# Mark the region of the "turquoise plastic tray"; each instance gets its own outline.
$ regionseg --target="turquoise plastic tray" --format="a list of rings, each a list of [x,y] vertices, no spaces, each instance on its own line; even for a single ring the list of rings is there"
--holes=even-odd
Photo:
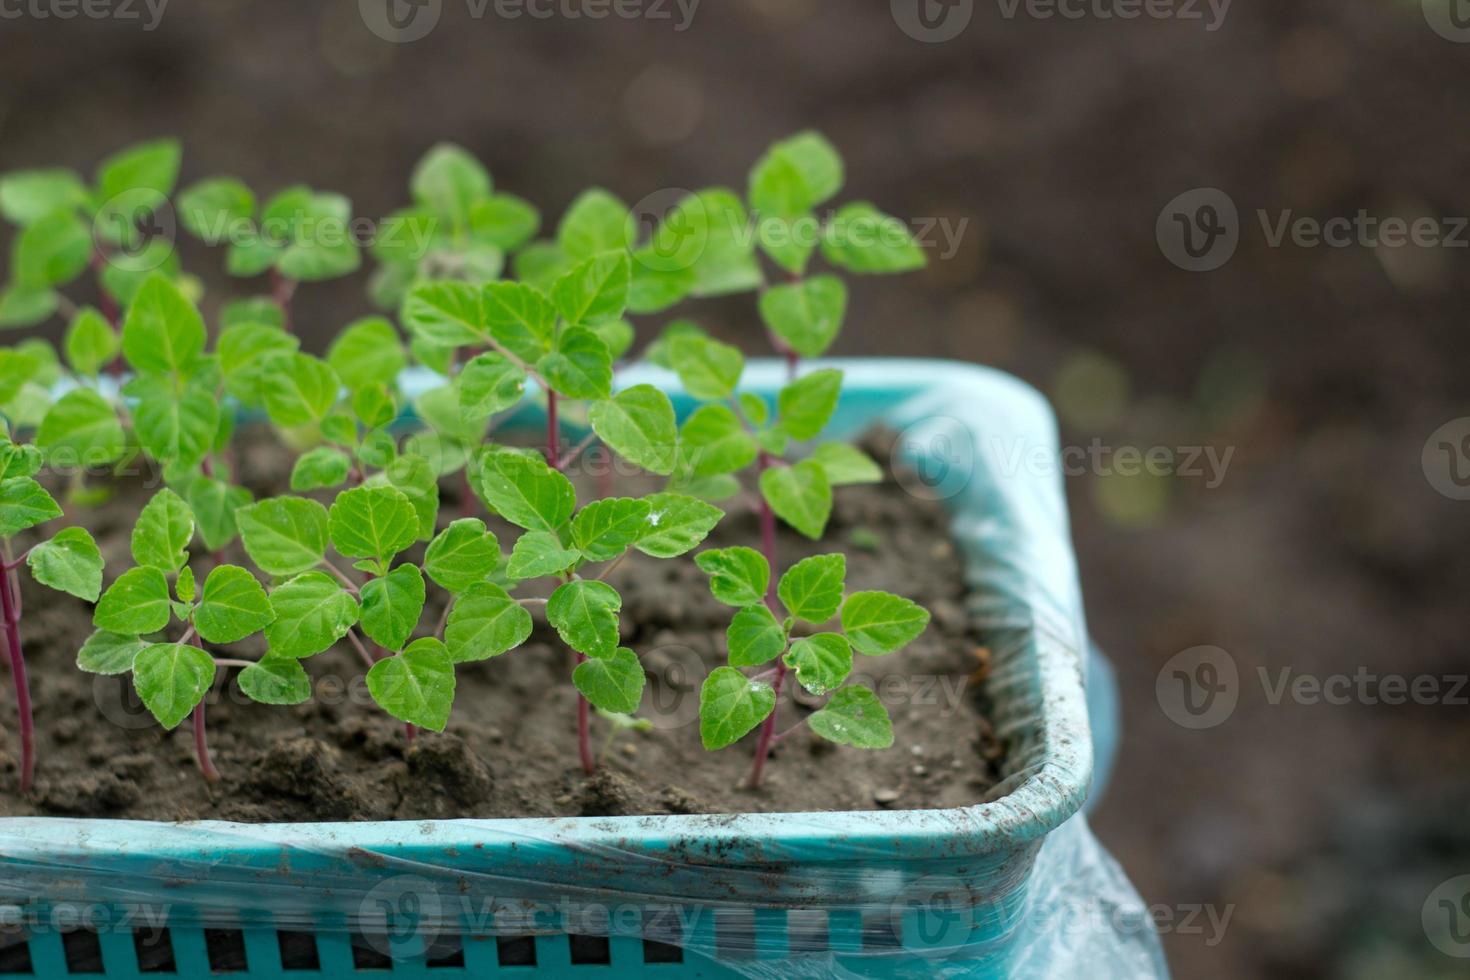
[[[1009,743],[1007,778],[989,799],[969,808],[890,812],[264,825],[47,819],[0,819],[0,977],[62,977],[81,965],[113,978],[202,977],[232,969],[251,978],[352,977],[391,967],[391,976],[440,980],[504,975],[702,977],[749,976],[1005,976],[1035,955],[1036,938],[1024,919],[1037,885],[1033,870],[1044,840],[1079,810],[1088,794],[1093,754],[1084,695],[1085,632],[1060,478],[1044,461],[1057,458],[1054,421],[1046,402],[1028,386],[993,370],[936,360],[830,361],[848,373],[835,428],[851,435],[880,420],[905,434],[899,446],[955,512],[954,535],[965,553],[974,610],[985,623],[994,658],[990,684],[998,733]],[[771,398],[785,377],[781,363],[754,362],[744,387]],[[638,369],[619,379],[623,385],[651,381],[676,392],[676,378],[655,369]],[[69,928],[87,913],[104,916],[95,930]],[[858,753],[842,751],[840,763],[861,765]]]

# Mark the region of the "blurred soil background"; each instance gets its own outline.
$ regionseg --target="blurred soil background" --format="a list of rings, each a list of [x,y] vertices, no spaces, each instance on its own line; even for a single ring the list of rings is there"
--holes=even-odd
[[[1123,476],[1102,465],[1067,479],[1092,632],[1116,660],[1127,714],[1120,768],[1094,823],[1148,901],[1170,912],[1165,948],[1178,977],[1455,977],[1464,967],[1428,944],[1419,918],[1426,895],[1442,880],[1470,872],[1470,710],[1461,705],[1273,704],[1256,668],[1313,675],[1464,675],[1470,561],[1470,505],[1436,493],[1420,465],[1425,440],[1443,423],[1468,414],[1470,233],[1456,247],[1272,246],[1257,217],[1470,216],[1470,47],[1435,34],[1415,0],[1234,0],[1221,23],[1203,2],[1197,19],[1035,18],[1008,3],[976,0],[968,28],[942,44],[908,37],[886,3],[843,0],[704,0],[682,32],[680,7],[661,3],[671,19],[475,17],[464,0],[445,0],[438,27],[416,43],[389,44],[367,31],[355,1],[174,0],[152,32],[133,20],[0,18],[0,170],[62,164],[88,172],[104,154],[138,139],[175,133],[185,140],[183,182],[230,172],[264,193],[298,181],[351,195],[359,215],[379,216],[406,202],[409,169],[434,141],[458,141],[488,163],[500,188],[533,200],[551,222],[583,187],[601,183],[631,202],[662,188],[736,184],[770,141],[809,126],[826,131],[849,160],[845,196],[962,231],[953,249],[938,237],[922,275],[856,281],[841,355],[930,355],[982,362],[1019,374],[1057,400],[1067,445],[1231,451],[1223,476]],[[1223,725],[1195,732],[1172,723],[1155,699],[1155,677],[1173,654],[1202,643],[1227,649],[1241,672],[1240,705]],[[1240,248],[1221,269],[1194,274],[1172,266],[1155,240],[1155,221],[1170,199],[1199,186],[1225,190],[1241,212]],[[350,279],[299,290],[295,316],[310,349],[366,309],[366,270]],[[764,342],[748,297],[698,307],[710,330],[757,352]],[[211,302],[265,288],[224,278],[220,254],[183,242],[185,267],[207,279]],[[1180,920],[1199,904],[1231,915],[1222,937]]]

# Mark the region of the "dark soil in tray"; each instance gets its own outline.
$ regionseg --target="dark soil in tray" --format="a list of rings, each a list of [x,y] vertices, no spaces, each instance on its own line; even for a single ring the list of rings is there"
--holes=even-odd
[[[914,498],[891,480],[879,486],[840,488],[825,544],[812,543],[783,528],[778,549],[781,567],[809,554],[840,549],[848,555],[848,589],[886,588],[914,597],[935,614],[927,632],[898,655],[858,658],[853,672],[880,693],[895,719],[896,745],[876,753],[834,746],[803,730],[777,746],[760,791],[743,790],[756,734],[719,753],[704,752],[698,736],[698,689],[705,672],[723,662],[724,632],[732,611],[709,596],[705,577],[688,558],[658,562],[635,554],[613,574],[624,599],[623,641],[641,654],[651,678],[642,713],[656,724],[651,732],[622,732],[604,749],[602,769],[588,778],[577,763],[572,655],[540,617],[527,645],[489,661],[460,666],[454,712],[444,734],[420,733],[410,749],[403,727],[368,698],[360,661],[345,642],[304,662],[317,694],[311,703],[287,708],[253,704],[234,685],[235,670],[224,671],[207,704],[208,732],[221,783],[207,787],[195,765],[189,721],[165,733],[136,701],[128,678],[85,675],[74,666],[75,651],[91,631],[89,605],[22,580],[25,614],[22,626],[37,716],[38,764],[35,792],[29,800],[18,795],[18,737],[9,671],[0,671],[0,815],[68,815],[167,820],[222,819],[249,822],[848,810],[952,807],[976,803],[997,780],[1001,750],[986,719],[982,683],[988,656],[964,611],[963,570],[941,505]],[[138,482],[86,518],[108,560],[108,581],[129,566],[128,537],[134,516],[151,492]],[[242,477],[261,497],[284,492],[290,458],[267,439],[251,439],[242,454]],[[755,515],[734,503],[706,547],[759,541]],[[793,683],[782,694],[780,730],[813,708]],[[435,630],[446,595],[432,587],[419,633]],[[440,526],[460,515],[453,483],[447,482]],[[264,651],[256,637],[219,654],[254,659]],[[594,745],[602,743],[611,725],[594,716]],[[205,572],[211,559],[195,555],[196,573]],[[496,527],[504,549],[515,539]]]

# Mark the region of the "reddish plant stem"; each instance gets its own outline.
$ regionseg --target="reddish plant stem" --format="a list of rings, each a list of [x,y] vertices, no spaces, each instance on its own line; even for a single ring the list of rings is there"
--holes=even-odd
[[[193,713],[193,733],[196,755],[203,777],[209,782],[215,782],[220,778],[220,774],[213,764],[207,744],[206,729],[206,704],[208,692],[195,707]],[[197,633],[190,637],[191,644],[202,650],[202,642]]]
[[[19,628],[19,611],[18,594],[12,574],[8,569],[0,578],[0,604],[3,608],[4,627],[16,695],[17,712],[19,719],[22,758],[20,782],[22,794],[29,793],[33,781],[35,757],[33,713]]]
[[[548,390],[547,413],[547,444],[546,457],[550,466],[559,471],[562,467],[560,452],[558,416],[558,397],[555,391]]]
[[[764,768],[774,737],[782,686],[787,669],[783,658],[777,661],[772,687],[777,702],[763,724],[747,786],[754,789],[759,787]],[[775,516],[763,493],[760,497],[760,516],[762,551],[772,571],[765,598],[766,603],[774,615],[777,609],[775,592],[776,574],[776,537]],[[763,450],[758,457],[758,470],[762,473],[772,465],[773,459]]]
[[[282,328],[288,334],[293,332],[290,305],[296,286],[296,282],[284,276],[278,271],[273,269],[271,274],[272,292],[273,299],[281,309],[283,318]]]
[[[407,743],[411,747],[415,741],[416,731],[416,727],[411,723],[405,723],[405,731]]]

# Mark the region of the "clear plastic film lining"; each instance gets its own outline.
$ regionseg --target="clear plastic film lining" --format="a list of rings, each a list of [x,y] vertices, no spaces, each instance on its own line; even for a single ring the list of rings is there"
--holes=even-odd
[[[880,421],[902,432],[897,450],[956,513],[955,536],[965,550],[972,601],[991,650],[990,694],[997,733],[1008,745],[1005,779],[975,806],[949,810],[288,825],[174,824],[32,818],[0,820],[0,978],[20,964],[41,977],[72,962],[64,934],[80,925],[94,932],[106,975],[132,976],[144,965],[148,938],[164,934],[175,974],[204,976],[217,968],[222,934],[245,976],[351,975],[365,963],[390,960],[394,976],[476,977],[531,963],[550,975],[600,966],[608,976],[1162,978],[1166,973],[1156,936],[1126,876],[1092,836],[1081,811],[1094,773],[1093,744],[1114,745],[1116,732],[1088,730],[1086,635],[1062,492],[1052,415],[1034,391],[997,372],[940,362],[832,362],[848,373],[838,424],[850,434]],[[783,366],[756,362],[746,372],[750,390],[775,392]],[[673,386],[673,376],[639,369],[623,382]]]

